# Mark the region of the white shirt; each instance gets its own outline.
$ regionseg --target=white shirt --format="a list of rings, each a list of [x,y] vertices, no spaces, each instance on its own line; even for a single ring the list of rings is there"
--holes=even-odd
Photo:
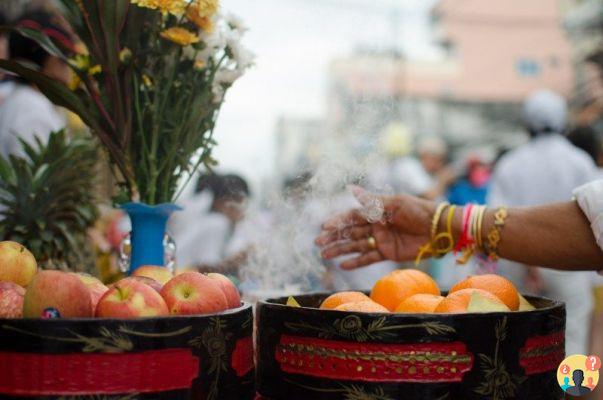
[[[23,139],[28,143],[34,145],[36,135],[43,143],[47,142],[50,133],[65,128],[66,120],[64,116],[43,94],[28,85],[17,84],[0,106],[0,154],[4,157],[11,155],[24,155],[19,140]]]
[[[503,205],[514,206],[529,206],[553,202],[564,202],[570,199],[574,188],[597,178],[597,170],[592,160],[586,153],[572,145],[563,136],[554,134],[536,138],[519,148],[511,152],[501,160],[494,173],[489,203],[495,206]],[[589,326],[593,302],[591,294],[593,272],[571,272],[548,269],[539,270],[543,284],[545,295],[565,303],[567,312],[566,337],[566,350],[568,354],[582,354],[587,351]],[[499,273],[510,278],[523,292],[525,281],[525,269],[522,265],[502,260],[498,262]]]
[[[574,146],[564,136],[552,134],[534,139],[503,157],[495,169],[492,180],[491,188],[488,198],[488,203],[493,206],[527,206],[566,201],[571,198],[573,189],[598,178],[598,173],[593,161],[586,153]]]
[[[421,195],[431,189],[434,183],[433,180],[423,167],[420,161],[413,157],[410,156],[397,159],[387,164],[377,166],[373,168],[369,177],[370,183],[375,190],[382,191],[385,189],[391,189],[392,193],[402,193],[414,195]]]
[[[603,180],[598,180],[582,186],[574,190],[574,196],[580,207],[590,222],[593,233],[596,241],[603,251]],[[603,269],[598,273],[603,275]]]

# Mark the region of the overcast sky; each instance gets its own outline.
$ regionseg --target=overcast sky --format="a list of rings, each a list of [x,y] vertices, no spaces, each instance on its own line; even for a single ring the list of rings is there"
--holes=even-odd
[[[270,175],[274,153],[274,131],[278,116],[301,117],[315,117],[325,115],[328,64],[335,58],[348,55],[359,46],[384,47],[399,46],[409,58],[432,59],[437,56],[437,51],[431,46],[429,31],[429,11],[436,0],[222,0],[222,8],[240,16],[250,28],[244,43],[257,55],[256,66],[235,85],[228,94],[217,128],[218,147],[215,154],[224,170],[241,173],[255,181]]]

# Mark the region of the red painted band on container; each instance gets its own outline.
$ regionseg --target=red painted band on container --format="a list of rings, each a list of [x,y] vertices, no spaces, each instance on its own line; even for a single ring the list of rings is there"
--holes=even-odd
[[[474,358],[462,342],[442,343],[393,344],[346,342],[296,336],[282,335],[276,350],[275,357],[284,372],[330,379],[376,382],[460,382],[463,378],[464,374],[472,369]]]
[[[193,355],[190,349],[177,348],[133,353],[119,353],[113,354],[101,353],[42,354],[7,352],[0,352],[0,393],[8,395],[36,396],[49,395],[121,394],[132,393],[152,393],[191,388],[192,382],[199,374],[199,359]]]
[[[530,375],[556,370],[565,357],[565,331],[561,331],[550,334],[539,336],[534,336],[528,339],[524,347],[520,350],[519,359],[520,365],[524,368],[526,375]]]
[[[241,377],[246,375],[254,369],[254,359],[253,342],[253,338],[254,337],[250,336],[245,338],[239,339],[236,343],[235,348],[232,354],[231,365],[233,369],[236,373],[237,377]]]

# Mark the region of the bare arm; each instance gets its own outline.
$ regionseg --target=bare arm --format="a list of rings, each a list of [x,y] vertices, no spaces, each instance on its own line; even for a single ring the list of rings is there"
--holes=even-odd
[[[429,241],[430,224],[436,208],[435,203],[408,196],[384,197],[376,197],[357,190],[356,194],[360,202],[366,206],[375,203],[375,199],[383,203],[384,216],[380,221],[371,223],[364,218],[362,210],[354,210],[327,221],[323,226],[323,231],[316,240],[317,245],[321,246],[323,257],[329,259],[345,254],[360,253],[357,257],[343,263],[342,268],[355,268],[387,259],[395,261],[410,261],[415,259],[421,245]],[[570,270],[599,270],[603,268],[603,253],[596,242],[587,219],[575,202],[569,202],[542,206],[510,209],[506,223],[501,233],[501,240],[499,244],[499,253],[502,258],[527,264]],[[462,211],[459,207],[455,212],[452,227],[453,238],[458,241],[462,226]],[[486,242],[485,237],[493,225],[495,209],[491,209],[485,214],[482,233]],[[439,220],[439,231],[445,231],[445,216]],[[376,248],[372,248],[369,237],[375,237]]]
[[[501,257],[526,264],[533,265],[540,265],[560,269],[574,270],[591,269],[598,270],[603,268],[603,253],[596,242],[588,220],[575,202],[567,202],[542,206],[510,209],[506,224],[502,232],[502,239],[499,246],[499,250]],[[489,210],[487,215],[484,232],[488,231],[492,225],[494,210]]]

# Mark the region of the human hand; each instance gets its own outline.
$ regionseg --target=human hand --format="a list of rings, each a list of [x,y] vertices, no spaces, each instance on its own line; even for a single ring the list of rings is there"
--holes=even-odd
[[[373,195],[358,187],[354,187],[352,191],[362,207],[339,215],[325,222],[322,227],[322,231],[314,242],[322,248],[321,254],[323,258],[329,259],[357,252],[358,256],[345,261],[340,266],[345,269],[352,269],[386,260],[399,262],[413,260],[418,253],[420,247],[429,241],[431,220],[437,206],[432,202],[406,195],[402,195],[390,197]]]

